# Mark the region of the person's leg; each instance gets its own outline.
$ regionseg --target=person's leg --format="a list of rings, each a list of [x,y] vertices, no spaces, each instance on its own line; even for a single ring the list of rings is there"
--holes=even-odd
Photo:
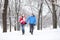
[[[22,26],[22,34],[24,34],[25,33],[24,26],[23,24]]]
[[[34,25],[32,24],[31,30],[31,34],[33,34]]]
[[[31,23],[30,25],[30,34],[31,32]]]

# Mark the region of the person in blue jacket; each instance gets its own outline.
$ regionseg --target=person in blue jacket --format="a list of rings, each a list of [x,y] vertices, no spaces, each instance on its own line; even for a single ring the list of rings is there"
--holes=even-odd
[[[33,14],[27,18],[27,22],[29,22],[30,26],[30,33],[33,34],[34,27],[36,24],[36,18],[34,14]]]

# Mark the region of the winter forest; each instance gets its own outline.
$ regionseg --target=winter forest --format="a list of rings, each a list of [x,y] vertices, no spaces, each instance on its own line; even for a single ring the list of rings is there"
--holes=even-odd
[[[27,17],[33,13],[36,16],[37,24],[35,25],[35,29],[34,29],[35,31],[34,32],[35,34],[34,33],[31,39],[28,38],[30,40],[40,40],[38,39],[40,37],[41,38],[41,40],[44,40],[44,39],[46,40],[48,40],[48,39],[46,39],[44,38],[48,33],[49,32],[49,37],[50,39],[49,40],[60,40],[60,38],[59,38],[60,36],[57,36],[57,34],[59,35],[60,32],[60,0],[0,0],[0,33],[2,34],[0,36],[2,35],[2,37],[0,38],[1,40],[19,40],[19,37],[17,39],[15,39],[14,35],[16,36],[18,36],[18,33],[19,35],[22,39],[21,40],[27,40],[27,38],[24,39],[22,37],[25,37],[20,34],[19,34],[21,30],[21,26],[20,26],[20,23],[18,21],[20,16],[23,14]],[[29,30],[29,24],[26,24],[26,30],[25,31],[28,29]],[[55,37],[56,39],[54,39],[54,36],[51,37],[51,35],[54,35],[57,36],[57,38]],[[45,30],[47,34],[45,36],[42,36],[42,35],[44,35]],[[56,33],[56,34],[53,34],[52,33],[50,34],[51,30],[54,30],[51,32]],[[28,33],[28,35],[27,34],[25,35],[26,38],[26,35],[29,36],[30,35],[31,38],[31,35],[28,33],[29,31],[27,33]],[[14,38],[14,39],[12,39],[12,37],[10,35],[12,34]],[[6,37],[4,36],[5,34],[2,33],[8,33],[8,34],[6,34]],[[41,36],[37,36],[37,35],[41,35]],[[49,31],[46,31],[46,30],[49,30]],[[16,33],[13,35],[13,33]],[[10,39],[8,37],[11,37]],[[33,37],[36,39],[33,39]],[[35,38],[35,36],[37,37]],[[7,32],[10,32],[10,33]],[[56,31],[54,32],[54,31]],[[42,38],[41,37],[42,36]],[[37,31],[37,32],[36,31]],[[40,32],[41,31],[41,32]],[[43,32],[42,31],[43,31]],[[57,31],[58,31],[58,32]],[[42,32],[42,33],[41,32]],[[57,32],[57,33],[56,33]],[[41,33],[41,34],[40,34]],[[9,35],[8,34],[9,34]],[[15,34],[16,34],[16,35]],[[42,34],[42,35],[41,34]],[[8,35],[8,36],[7,35]],[[7,38],[6,37],[7,37]],[[47,38],[47,37],[46,38]],[[51,38],[50,37],[51,37]],[[8,38],[8,39],[7,39]],[[44,39],[43,39],[44,38]]]

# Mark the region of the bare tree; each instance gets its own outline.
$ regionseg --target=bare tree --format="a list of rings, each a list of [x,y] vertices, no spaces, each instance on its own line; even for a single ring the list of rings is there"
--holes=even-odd
[[[7,32],[7,12],[8,0],[5,0],[4,4],[4,8],[2,16],[3,24],[3,32]]]
[[[19,1],[19,2],[16,0],[15,1],[15,9],[16,15],[15,13],[16,17],[16,21],[15,30],[18,30],[19,26],[18,17],[20,9],[20,0]],[[18,6],[18,7],[17,8],[17,6]]]
[[[53,13],[52,12],[53,24],[53,28],[57,28],[57,20],[56,9],[55,11],[56,7],[55,9],[55,4],[53,4],[55,1],[56,0],[52,0],[52,7]]]
[[[43,0],[41,0],[41,5],[39,10],[38,19],[38,23],[37,28],[39,31],[40,27],[40,19],[41,19],[41,28],[42,30],[42,10]],[[40,18],[40,17],[41,17],[41,18]]]
[[[57,4],[57,0],[50,0],[52,3],[52,12],[51,9],[48,4],[46,0],[45,0],[47,4],[47,5],[50,10],[52,14],[53,26],[53,28],[57,28],[57,19],[56,10],[57,12],[56,7],[57,5],[54,4],[55,1]]]
[[[15,32],[17,30],[16,27],[16,19],[17,7],[16,8],[17,5],[16,0],[15,1],[15,13],[16,11],[15,16],[15,28],[14,26]]]
[[[18,21],[19,19],[20,14],[19,16],[20,6],[20,2],[21,4],[20,0],[19,0],[18,5],[19,3],[18,7],[17,12],[18,10],[17,15],[17,26],[18,32],[20,29],[20,25]]]
[[[60,26],[60,12],[59,14],[59,28]]]
[[[10,33],[11,31],[11,14],[10,13],[11,11],[9,7],[9,16],[10,28]]]

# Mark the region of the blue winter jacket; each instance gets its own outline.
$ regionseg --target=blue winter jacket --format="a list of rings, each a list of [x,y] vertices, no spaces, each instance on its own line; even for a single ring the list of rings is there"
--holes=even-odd
[[[28,17],[26,22],[29,22],[29,24],[36,24],[36,17],[34,16],[30,16]]]

